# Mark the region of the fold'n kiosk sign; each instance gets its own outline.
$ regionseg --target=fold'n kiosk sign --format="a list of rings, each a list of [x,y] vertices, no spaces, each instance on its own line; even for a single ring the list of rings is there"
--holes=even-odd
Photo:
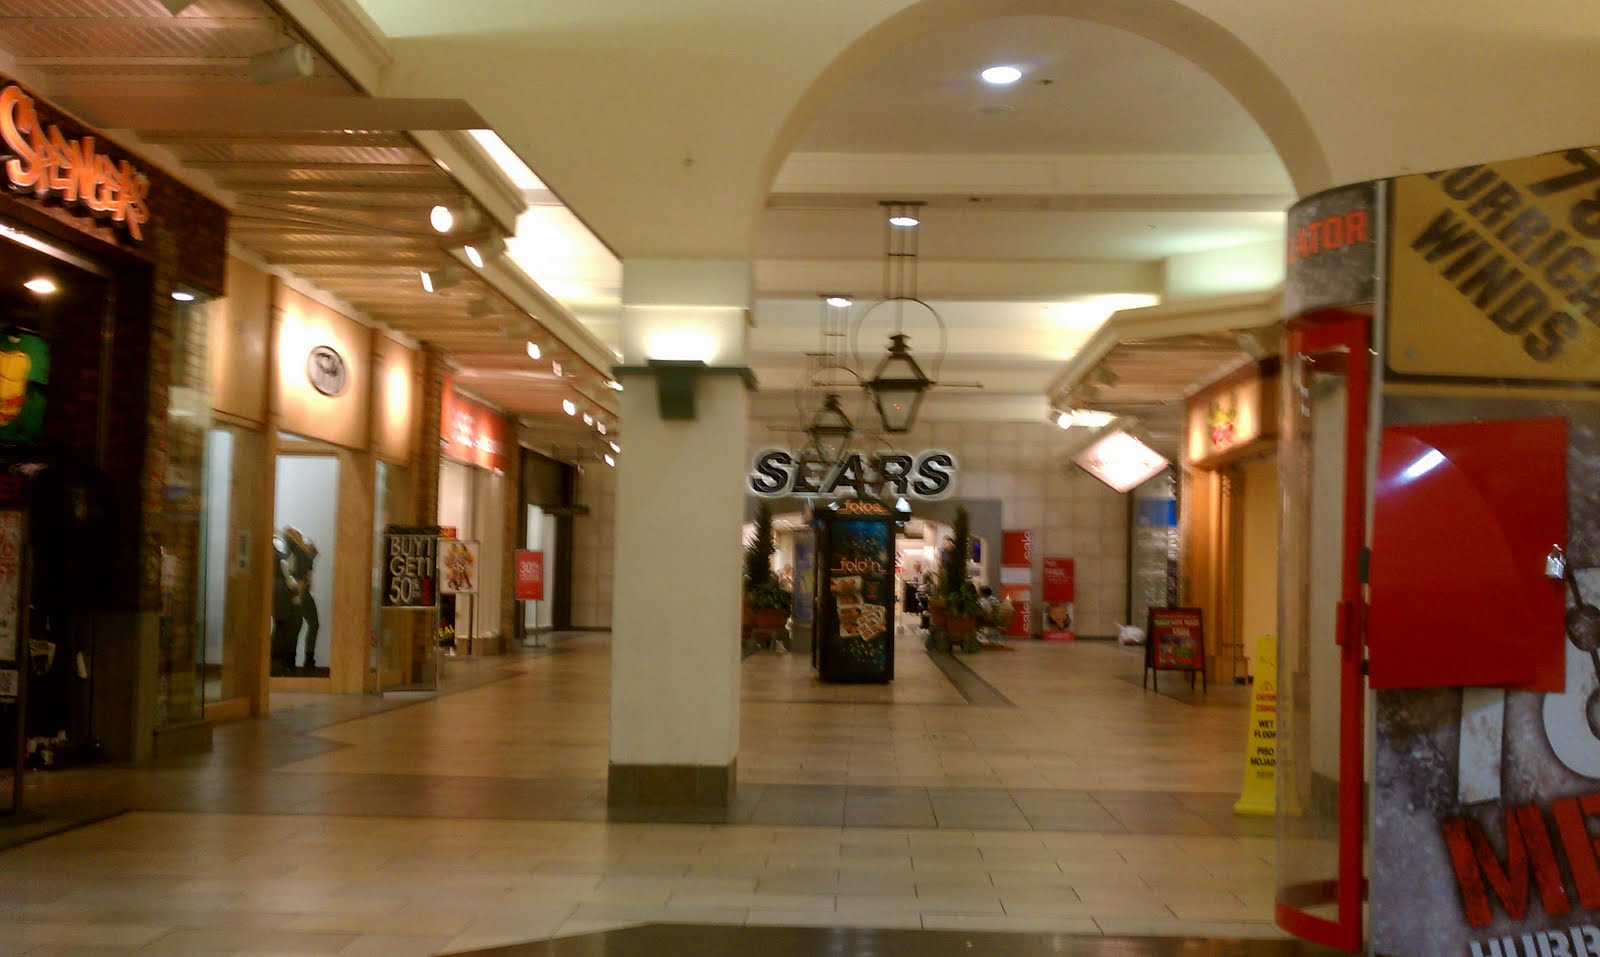
[[[118,160],[100,150],[92,134],[69,139],[57,124],[44,122],[34,98],[13,83],[0,88],[0,151],[6,182],[11,188],[42,200],[55,198],[65,206],[107,218],[126,229],[130,240],[143,241],[143,224],[151,219],[147,201],[151,181],[126,159]]]
[[[801,497],[897,497],[933,500],[945,498],[953,491],[956,463],[954,456],[947,451],[929,450],[917,454],[879,453],[868,456],[853,453],[842,456],[838,462],[829,464],[782,449],[769,449],[757,454],[746,483],[749,491],[762,498]]]
[[[1391,250],[1389,367],[1398,376],[1438,380],[1600,384],[1600,155],[1590,147],[1395,179]]]

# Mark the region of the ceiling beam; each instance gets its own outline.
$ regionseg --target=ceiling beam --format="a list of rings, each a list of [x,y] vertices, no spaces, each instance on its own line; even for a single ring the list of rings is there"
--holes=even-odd
[[[350,96],[308,96],[281,93],[251,99],[250,109],[242,109],[237,96],[223,94],[171,96],[111,95],[77,95],[66,105],[99,126],[115,129],[218,132],[225,131],[252,132],[322,130],[466,130],[491,128],[481,115],[463,100],[439,98],[393,98]]]
[[[1161,294],[1160,264],[1139,262],[1002,261],[998,262],[924,260],[919,264],[918,283],[921,298],[1008,301],[1046,301],[1113,292]],[[786,260],[762,259],[755,266],[757,295],[766,298],[809,298],[825,292],[838,292],[867,300],[882,293],[883,263],[878,260]]]
[[[346,133],[341,130],[327,131],[282,131],[267,134],[249,133],[184,132],[167,130],[149,130],[141,132],[141,138],[149,142],[173,147],[192,146],[262,146],[281,147],[290,146],[380,148],[415,148],[413,143],[401,133],[360,131]]]

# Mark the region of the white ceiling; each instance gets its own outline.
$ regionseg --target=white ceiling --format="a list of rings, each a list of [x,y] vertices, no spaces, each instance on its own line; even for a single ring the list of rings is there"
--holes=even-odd
[[[1063,17],[1029,16],[994,19],[931,35],[871,65],[803,134],[798,149],[805,152],[1034,153],[1267,153],[1271,148],[1257,125],[1209,74],[1152,41],[1127,32]],[[1023,69],[1024,79],[1009,87],[991,87],[975,81],[979,70],[1000,63]]]
[[[925,36],[863,69],[814,119],[778,175],[756,233],[758,289],[751,358],[765,389],[780,391],[803,383],[806,352],[817,350],[821,292],[841,292],[856,298],[855,320],[883,294],[884,200],[925,201],[919,233],[919,292],[948,325],[948,352],[941,379],[981,383],[984,391],[935,391],[937,415],[978,408],[1031,420],[1048,410],[1042,388],[1115,308],[1149,304],[1167,292],[1166,263],[1172,257],[1280,241],[1292,188],[1265,137],[1245,111],[1205,71],[1155,43],[1123,31],[1058,17],[999,18]],[[888,330],[869,318],[859,338],[860,371],[871,372]],[[1025,76],[1012,87],[991,87],[977,78],[984,66],[1016,64]],[[931,364],[940,337],[928,326],[911,330],[915,353]]]

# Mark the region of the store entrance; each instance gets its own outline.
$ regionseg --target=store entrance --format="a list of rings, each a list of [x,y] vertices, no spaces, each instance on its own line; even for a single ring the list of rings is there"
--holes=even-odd
[[[272,536],[273,564],[269,575],[273,590],[269,664],[274,690],[330,691],[331,651],[339,624],[331,613],[336,575],[336,544],[340,463],[337,454],[319,453],[318,444],[287,436],[275,461],[276,493]]]

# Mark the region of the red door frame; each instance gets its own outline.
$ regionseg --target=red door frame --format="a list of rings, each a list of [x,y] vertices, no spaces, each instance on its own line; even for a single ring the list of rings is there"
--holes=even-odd
[[[1344,528],[1336,637],[1341,646],[1337,879],[1308,886],[1280,887],[1274,911],[1279,927],[1300,938],[1346,951],[1360,951],[1363,941],[1365,796],[1364,723],[1365,685],[1363,670],[1366,607],[1360,562],[1366,545],[1367,474],[1371,386],[1369,317],[1341,312],[1309,318],[1291,326],[1287,345],[1290,361],[1337,353],[1343,361],[1346,385]],[[1335,921],[1312,915],[1301,908],[1334,902],[1338,905]]]

